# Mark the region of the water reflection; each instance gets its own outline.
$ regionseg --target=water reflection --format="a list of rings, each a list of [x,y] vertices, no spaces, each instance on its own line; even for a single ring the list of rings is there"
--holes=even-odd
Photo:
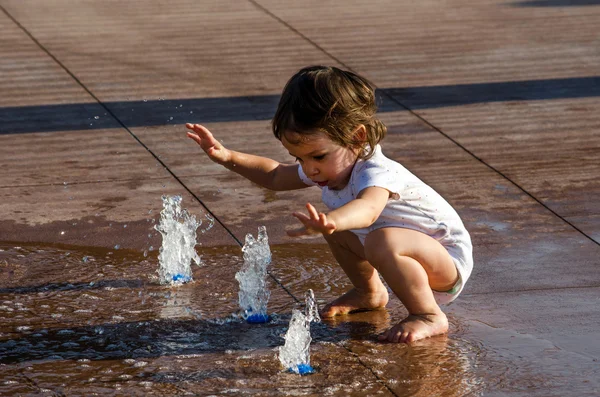
[[[463,395],[476,392],[482,382],[472,370],[480,362],[477,348],[465,340],[443,337],[435,338],[410,346],[378,343],[375,338],[400,314],[398,307],[337,317],[311,326],[311,364],[318,370],[315,374],[302,378],[285,373],[277,358],[276,348],[281,345],[296,301],[273,281],[271,303],[274,314],[271,323],[251,325],[232,315],[238,310],[236,273],[242,262],[240,247],[204,248],[202,254],[206,266],[194,269],[194,282],[176,287],[161,286],[155,274],[157,258],[126,250],[83,249],[74,247],[0,244],[0,378],[0,395],[39,394],[45,389],[56,394],[86,394],[113,392],[130,395],[150,394],[169,395],[181,393],[242,395],[263,392],[267,394],[354,395]],[[311,286],[317,297],[327,301],[345,290],[347,283],[324,246],[291,246],[276,246],[273,252],[273,276],[294,294],[301,296]]]
[[[433,396],[437,395],[450,396],[476,395],[482,388],[484,383],[480,373],[474,369],[480,364],[481,347],[454,336],[442,335],[416,342],[410,345],[377,342],[376,336],[391,326],[395,316],[391,316],[387,309],[331,318],[323,321],[331,327],[335,327],[336,332],[351,336],[342,341],[343,346],[358,356],[389,389],[398,396]],[[453,335],[457,330],[456,326],[451,325]]]

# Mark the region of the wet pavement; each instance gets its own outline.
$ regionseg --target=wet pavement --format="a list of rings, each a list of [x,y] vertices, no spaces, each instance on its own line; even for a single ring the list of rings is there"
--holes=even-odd
[[[0,251],[0,395],[116,395],[499,396],[599,396],[600,248],[600,1],[321,2],[152,0],[142,2],[82,1],[0,0]],[[296,70],[309,64],[332,64],[365,74],[378,88],[381,118],[389,128],[382,149],[440,192],[461,213],[475,246],[475,269],[461,297],[447,308],[451,333],[407,346],[378,343],[375,336],[406,314],[396,298],[384,310],[343,316],[312,325],[311,361],[317,372],[302,377],[283,371],[276,356],[292,312],[310,287],[321,305],[345,292],[350,285],[320,238],[293,240],[284,235],[293,222],[290,213],[308,201],[319,203],[318,188],[292,192],[269,192],[211,163],[185,135],[184,122],[205,123],[228,147],[289,161],[289,156],[271,135],[269,123],[283,85]],[[184,207],[201,218],[208,213],[217,218],[216,226],[198,237],[203,266],[193,268],[194,282],[178,287],[164,287],[157,282],[159,235],[154,229],[164,195],[182,194]],[[242,266],[241,241],[261,225],[266,225],[273,255],[269,281],[271,323],[250,326],[238,318],[236,271]]]

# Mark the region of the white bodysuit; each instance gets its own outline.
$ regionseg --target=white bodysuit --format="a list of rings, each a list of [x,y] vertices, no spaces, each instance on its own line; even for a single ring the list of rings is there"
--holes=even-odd
[[[373,156],[366,161],[359,159],[354,166],[349,182],[342,190],[334,190],[322,186],[322,201],[331,210],[341,207],[357,197],[363,189],[374,186],[383,188],[391,192],[388,202],[378,219],[370,227],[352,230],[364,245],[366,236],[372,231],[384,227],[396,227],[412,229],[427,234],[441,243],[453,258],[459,274],[459,280],[450,291],[443,292],[433,291],[438,303],[448,304],[459,295],[471,273],[473,266],[472,245],[470,237],[459,216],[451,205],[440,195],[400,164],[384,156],[379,145],[377,145]],[[318,186],[307,177],[299,165],[298,172],[303,182],[310,186]]]

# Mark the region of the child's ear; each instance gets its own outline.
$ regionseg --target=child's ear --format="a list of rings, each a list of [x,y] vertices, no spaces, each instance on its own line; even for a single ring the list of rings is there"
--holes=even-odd
[[[367,141],[367,130],[365,126],[366,125],[360,124],[355,130],[353,134],[354,136],[354,142],[355,140],[357,146],[363,146]]]

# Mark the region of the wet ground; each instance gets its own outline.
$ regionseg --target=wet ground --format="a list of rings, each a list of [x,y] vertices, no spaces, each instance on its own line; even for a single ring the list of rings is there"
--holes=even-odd
[[[86,1],[0,0],[0,317],[0,395],[133,395],[544,396],[600,396],[600,347],[598,343],[600,264],[600,1],[338,1],[206,0]],[[444,309],[450,320],[450,334],[406,346],[378,343],[374,337],[406,314],[395,298],[385,310],[344,316],[313,325],[312,363],[317,373],[302,377],[284,372],[276,356],[291,314],[310,287],[322,305],[345,291],[349,285],[320,238],[292,241],[283,232],[295,223],[289,213],[320,199],[317,189],[270,193],[210,162],[185,135],[184,122],[204,123],[230,148],[292,161],[272,136],[269,125],[283,85],[296,70],[310,64],[332,64],[361,73],[377,86],[381,118],[389,129],[382,149],[442,194],[458,210],[474,241],[475,271],[460,298]],[[183,195],[183,206],[201,219],[209,212],[218,222],[198,239],[204,266],[194,268],[194,283],[168,288],[157,281],[159,235],[154,229],[163,195]],[[236,272],[241,265],[240,241],[266,224],[272,250],[270,323],[250,326],[238,319]]]
[[[349,389],[355,389],[355,395],[390,394],[390,390],[401,390],[401,395],[444,392],[450,395],[461,395],[479,390],[484,383],[478,370],[482,354],[480,346],[459,337],[460,325],[454,323],[456,338],[439,337],[429,343],[411,346],[387,345],[376,342],[374,336],[390,325],[391,310],[359,314],[312,325],[312,363],[317,373],[303,377],[285,372],[277,358],[277,347],[282,346],[292,307],[299,307],[296,297],[308,288],[315,288],[316,295],[324,300],[341,293],[349,286],[321,245],[274,246],[269,311],[273,319],[265,325],[249,325],[238,317],[237,290],[234,275],[242,260],[239,249],[217,248],[203,250],[204,265],[194,270],[194,282],[177,287],[160,286],[155,276],[156,257],[131,252],[97,249],[85,251],[72,247],[3,245],[0,260],[10,281],[0,289],[2,321],[0,348],[2,383],[0,391],[7,395],[48,390],[55,393],[88,395],[114,389],[128,395],[158,395],[191,392],[196,394],[301,395],[349,395]]]
[[[240,250],[234,247],[215,247],[202,250],[203,265],[194,269],[194,282],[176,287],[159,285],[156,274],[158,258],[135,251],[79,247],[2,244],[0,254],[3,282],[0,288],[0,394],[5,395],[31,395],[42,393],[57,395],[89,395],[111,393],[124,395],[330,395],[462,396],[487,394],[548,395],[547,391],[584,391],[598,387],[599,368],[593,364],[575,374],[568,372],[569,366],[582,364],[582,356],[561,354],[559,347],[531,335],[501,330],[477,321],[467,321],[459,315],[450,313],[451,334],[405,346],[377,342],[375,336],[390,326],[392,320],[406,314],[396,301],[385,310],[340,317],[312,325],[311,361],[317,372],[303,377],[285,372],[277,357],[277,348],[282,345],[292,308],[302,308],[298,298],[309,288],[313,289],[321,304],[348,289],[348,283],[323,245],[274,245],[269,289],[273,292],[268,306],[272,319],[268,324],[249,325],[239,318],[235,273],[243,261]]]

